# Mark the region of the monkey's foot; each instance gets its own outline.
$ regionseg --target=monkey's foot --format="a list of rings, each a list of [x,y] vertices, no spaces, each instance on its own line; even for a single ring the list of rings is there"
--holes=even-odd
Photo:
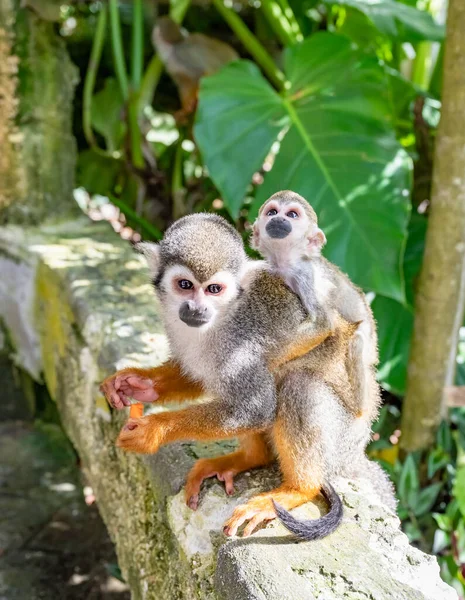
[[[241,436],[241,448],[235,452],[211,459],[201,459],[197,461],[188,475],[185,492],[186,502],[189,507],[195,510],[198,506],[201,484],[207,478],[216,476],[221,481],[225,482],[225,492],[231,496],[234,492],[233,480],[234,476],[247,470],[266,465],[272,461],[273,457],[266,440],[262,433],[250,432]]]
[[[231,536],[236,535],[238,529],[245,521],[249,521],[243,532],[243,537],[248,537],[256,528],[261,522],[273,520],[277,517],[273,504],[273,500],[286,509],[294,508],[314,498],[319,493],[319,488],[304,490],[294,489],[283,485],[276,489],[259,495],[251,499],[247,504],[236,507],[230,519],[226,522],[223,530],[226,535]]]
[[[234,492],[233,480],[234,476],[238,471],[232,468],[232,458],[235,453],[227,456],[210,459],[201,459],[197,461],[188,476],[185,489],[185,493],[186,503],[191,509],[196,510],[198,506],[201,486],[204,480],[215,476],[221,481],[225,482],[225,490],[228,495],[232,495]]]
[[[101,384],[100,388],[110,405],[117,409],[121,409],[131,404],[130,397],[139,402],[155,402],[158,398],[158,394],[154,388],[154,381],[141,374],[137,369],[126,369],[108,378]]]
[[[247,537],[251,535],[258,525],[263,522],[272,520],[276,518],[276,513],[269,497],[258,496],[250,501],[246,504],[237,507],[228,521],[226,521],[223,531],[227,536],[234,536],[239,528],[244,522],[249,521],[243,532],[243,537]]]
[[[148,454],[157,452],[164,441],[166,436],[166,426],[161,415],[149,415],[144,417],[136,419],[129,419],[122,429],[116,441],[116,445],[126,451]]]

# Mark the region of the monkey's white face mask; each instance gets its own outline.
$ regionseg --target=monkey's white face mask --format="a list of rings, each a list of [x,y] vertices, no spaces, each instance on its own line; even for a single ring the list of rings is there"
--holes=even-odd
[[[206,281],[199,281],[191,270],[183,264],[169,266],[164,270],[161,278],[156,282],[156,287],[163,311],[166,326],[181,325],[185,327],[197,329],[200,333],[211,329],[228,306],[238,295],[240,288],[239,282],[240,278],[227,271],[220,271],[216,273]],[[137,250],[144,254],[147,259],[152,278],[157,281],[161,268],[159,250],[156,244],[148,243],[141,243],[137,245]]]
[[[251,245],[263,256],[274,264],[283,266],[289,263],[293,264],[299,259],[306,257],[308,258],[319,255],[323,246],[326,242],[326,238],[323,232],[316,224],[312,222],[299,204],[294,202],[281,203],[271,199],[264,207],[254,224]]]
[[[211,329],[221,316],[229,305],[237,296],[240,289],[235,277],[231,273],[219,271],[207,280],[200,282],[185,265],[176,265],[168,268],[163,275],[159,285],[161,301],[167,318],[170,322],[181,321],[185,326],[203,331]]]

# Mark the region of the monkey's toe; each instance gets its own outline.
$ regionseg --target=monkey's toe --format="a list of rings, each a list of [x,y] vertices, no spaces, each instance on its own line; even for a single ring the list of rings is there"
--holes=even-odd
[[[276,518],[276,513],[269,499],[267,498],[257,498],[252,500],[247,504],[236,507],[230,519],[225,524],[223,531],[227,536],[235,536],[239,528],[247,521],[249,521],[243,532],[243,537],[247,537],[252,534],[258,525],[263,522],[272,520]]]
[[[221,464],[218,464],[222,457],[215,459],[200,459],[194,466],[188,476],[185,489],[186,504],[195,511],[198,507],[200,490],[204,480],[216,476],[218,480],[224,482],[225,486],[225,490],[228,495],[234,494],[234,488],[233,481],[234,475],[232,470],[222,470],[218,468]]]
[[[234,479],[234,475],[232,471],[223,471],[225,472],[221,472],[217,473],[217,479],[220,481],[224,482],[225,486],[225,490],[228,496],[229,495],[230,496],[234,494],[234,485],[233,483]]]

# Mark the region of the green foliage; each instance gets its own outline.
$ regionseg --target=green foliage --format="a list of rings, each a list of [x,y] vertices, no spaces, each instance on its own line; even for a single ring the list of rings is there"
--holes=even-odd
[[[115,152],[120,148],[126,131],[126,124],[122,118],[122,114],[124,107],[124,100],[117,82],[115,78],[106,78],[103,89],[94,95],[92,104],[91,119],[92,125],[95,130],[104,137],[106,145],[109,152]]]
[[[352,47],[347,38],[326,33],[320,33],[287,50],[284,57],[285,72],[290,84],[283,96],[275,93],[251,63],[238,62],[226,67],[218,74],[205,79],[201,88],[195,135],[206,164],[233,217],[237,217],[244,194],[254,172],[259,170],[273,142],[280,138],[280,146],[272,169],[259,189],[251,214],[252,218],[263,201],[278,189],[293,189],[309,199],[317,212],[328,239],[326,256],[341,266],[359,285],[403,301],[403,288],[399,262],[404,243],[408,218],[409,159],[395,138],[389,101],[386,74],[375,59]],[[219,145],[214,143],[218,136],[223,142]],[[238,168],[232,171],[231,160]]]
[[[444,28],[436,23],[433,18],[428,12],[419,10],[396,0],[379,0],[375,2],[371,0],[323,0],[327,5],[351,7],[365,14],[377,29],[382,33],[387,36],[404,41],[416,42],[426,40],[441,41],[444,37]]]
[[[405,391],[406,369],[413,326],[413,303],[415,282],[420,270],[423,253],[427,218],[418,214],[413,214],[409,224],[408,237],[403,262],[403,271],[405,278],[406,300],[405,304],[380,296],[376,297],[372,304],[372,308],[378,325],[379,346],[381,365],[379,372],[379,378],[385,388],[394,393],[403,395]]]
[[[451,585],[455,587],[461,597],[465,592],[465,581],[461,573],[465,570],[465,409],[452,409],[451,414],[451,423],[443,421],[437,433],[435,445],[426,452],[409,454],[402,461],[397,458],[397,446],[392,446],[387,440],[397,428],[399,415],[395,408],[385,404],[375,429],[381,439],[370,446],[370,453],[386,467],[395,484],[398,498],[398,514],[402,521],[402,526],[411,541],[425,551],[437,553],[443,578]],[[383,457],[390,461],[386,463]]]

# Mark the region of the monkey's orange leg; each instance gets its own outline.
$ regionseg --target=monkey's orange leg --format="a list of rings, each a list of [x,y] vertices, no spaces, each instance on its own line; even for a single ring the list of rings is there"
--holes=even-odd
[[[132,367],[121,370],[106,379],[100,386],[102,392],[113,407],[120,409],[131,404],[129,398],[133,398],[140,402],[149,402],[166,403],[174,401],[180,402],[195,399],[203,395],[204,391],[200,384],[189,379],[183,375],[178,364],[173,361],[168,361],[159,367],[145,369]]]
[[[216,476],[220,481],[224,481],[227,495],[232,495],[234,491],[233,480],[234,476],[241,472],[268,464],[273,460],[273,454],[263,434],[259,433],[250,433],[241,437],[240,449],[230,454],[210,459],[201,459],[197,461],[188,476],[185,489],[186,504],[194,511],[198,506],[201,484],[205,479]]]
[[[316,334],[316,335],[299,339],[286,346],[282,354],[269,362],[269,367],[272,372],[286,363],[303,356],[318,346],[328,338],[333,332],[328,330]]]
[[[250,500],[247,504],[239,506],[235,509],[230,519],[226,522],[224,530],[225,534],[231,536],[236,534],[238,529],[245,521],[249,521],[243,532],[244,537],[249,536],[261,522],[272,520],[277,517],[272,503],[272,499],[288,510],[311,500],[319,494],[323,480],[323,467],[320,463],[318,454],[311,451],[311,446],[303,453],[300,447],[294,448],[295,441],[290,436],[285,423],[278,416],[272,431],[274,446],[278,454],[281,471],[283,475],[283,484],[274,490],[261,494]],[[311,470],[309,473],[309,464],[299,464],[310,460]]]
[[[276,518],[276,513],[273,506],[273,500],[286,509],[291,509],[301,505],[315,498],[318,493],[320,488],[295,489],[284,484],[274,490],[259,495],[251,499],[248,503],[236,507],[232,515],[225,524],[223,531],[226,535],[231,536],[236,535],[238,529],[244,522],[249,521],[243,532],[243,537],[248,537],[256,528],[262,522],[272,520]]]

